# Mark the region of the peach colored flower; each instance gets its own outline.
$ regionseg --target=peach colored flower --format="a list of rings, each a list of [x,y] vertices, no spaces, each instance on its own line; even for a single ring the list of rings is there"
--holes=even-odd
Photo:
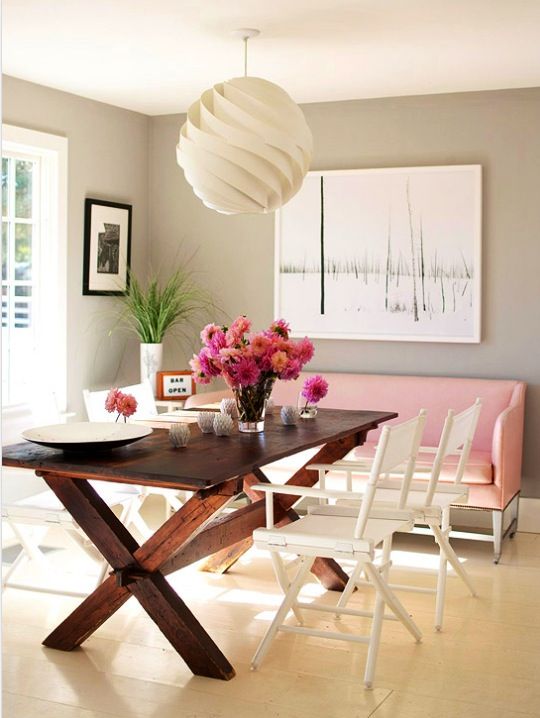
[[[282,351],[278,351],[273,354],[271,361],[271,365],[273,370],[277,373],[279,373],[283,371],[287,365],[289,360],[286,352]]]
[[[250,343],[251,349],[255,356],[262,356],[268,348],[270,341],[267,337],[262,334],[258,334],[253,336]]]

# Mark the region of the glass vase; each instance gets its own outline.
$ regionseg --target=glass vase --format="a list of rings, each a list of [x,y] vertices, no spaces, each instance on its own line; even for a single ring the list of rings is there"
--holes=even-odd
[[[254,385],[245,387],[240,387],[234,390],[234,394],[238,411],[238,424],[240,432],[249,433],[261,433],[264,429],[264,423],[265,419],[266,405],[272,390],[275,378],[268,378]]]
[[[311,419],[315,418],[317,414],[318,408],[316,404],[309,403],[304,396],[300,393],[298,396],[297,404],[297,408],[299,413],[300,418],[305,419]]]

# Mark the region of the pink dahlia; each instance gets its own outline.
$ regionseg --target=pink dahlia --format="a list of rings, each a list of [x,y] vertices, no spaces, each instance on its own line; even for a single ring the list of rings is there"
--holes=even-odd
[[[251,327],[251,322],[244,314],[235,319],[229,328],[226,334],[228,342],[235,344],[240,343],[245,333],[250,331]]]
[[[112,413],[117,410],[117,403],[118,397],[122,394],[118,388],[111,388],[106,398],[105,403],[105,408],[107,412]]]
[[[290,330],[290,325],[283,319],[278,319],[273,322],[270,326],[269,331],[270,334],[276,334],[284,338],[284,339],[288,339]]]
[[[208,348],[210,353],[212,357],[218,356],[221,350],[227,346],[226,336],[222,329],[218,329],[218,330],[214,332],[211,339],[207,343]]]
[[[200,334],[201,341],[205,344],[209,343],[217,332],[222,332],[221,327],[214,323],[210,323],[204,327]]]
[[[198,356],[202,372],[207,376],[214,377],[219,376],[221,372],[221,368],[218,362],[215,357],[211,356],[209,348],[203,348],[200,352]]]
[[[315,376],[308,378],[304,383],[302,391],[302,395],[309,404],[316,404],[326,396],[328,392],[328,382],[320,375],[315,375]]]
[[[137,406],[137,401],[133,395],[128,394],[124,394],[120,392],[118,398],[117,396],[116,407],[118,412],[125,417],[132,416],[136,412]]]
[[[200,360],[199,356],[196,354],[194,354],[192,359],[188,362],[191,368],[194,381],[199,384],[210,384],[210,377],[206,375],[203,371]]]
[[[312,358],[314,354],[314,347],[312,342],[306,337],[305,337],[299,341],[296,346],[296,350],[298,358],[303,365],[307,364]]]
[[[287,365],[280,375],[280,379],[287,381],[297,379],[299,375],[302,368],[302,365],[298,359],[292,358],[294,359],[290,359]]]
[[[256,384],[260,377],[260,370],[256,363],[253,359],[245,358],[241,358],[235,368],[235,373],[236,379],[239,385],[244,387]]]

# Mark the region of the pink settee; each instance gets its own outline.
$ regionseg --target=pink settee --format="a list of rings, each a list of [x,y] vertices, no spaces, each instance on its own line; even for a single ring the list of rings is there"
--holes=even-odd
[[[491,511],[492,515],[495,561],[500,557],[503,536],[515,531],[521,476],[525,384],[520,381],[461,378],[329,373],[323,372],[330,385],[328,396],[320,403],[320,407],[396,411],[399,415],[398,422],[416,415],[421,408],[427,409],[427,421],[422,444],[428,446],[437,446],[446,413],[451,408],[459,412],[472,404],[478,396],[482,401],[482,410],[468,466],[463,480],[469,487],[468,508]],[[310,374],[304,373],[297,382],[277,382],[272,397],[277,405],[295,404],[303,381]],[[186,406],[191,407],[219,399],[230,393],[224,391],[198,394],[187,401]],[[370,452],[378,439],[379,430],[370,433],[365,446],[356,451],[360,456]],[[511,508],[510,524],[505,531],[505,510]]]

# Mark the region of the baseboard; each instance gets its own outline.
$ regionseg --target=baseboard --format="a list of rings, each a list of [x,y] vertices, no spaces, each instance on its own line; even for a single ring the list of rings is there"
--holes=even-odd
[[[533,533],[540,533],[540,498],[520,498],[519,505],[518,527],[518,531]]]

